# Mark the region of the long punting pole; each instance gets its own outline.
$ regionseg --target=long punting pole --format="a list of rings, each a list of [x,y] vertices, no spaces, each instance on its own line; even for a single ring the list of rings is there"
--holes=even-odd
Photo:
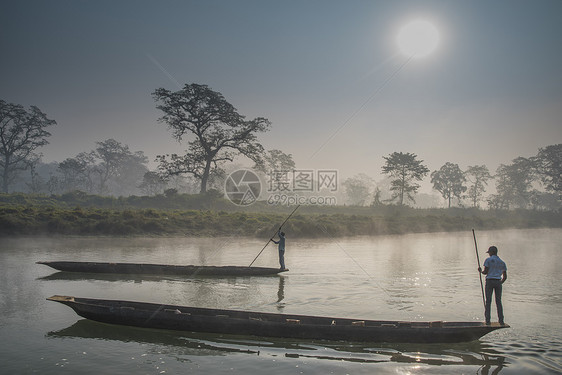
[[[265,249],[272,240],[275,235],[279,232],[284,225],[289,219],[296,211],[300,206],[300,203],[285,220],[281,225],[277,231],[272,235],[268,241],[264,246],[262,249],[250,264],[249,267],[253,266],[252,265],[257,259]]]
[[[478,266],[480,269],[480,264],[478,250],[476,238],[474,229],[472,229],[473,236],[474,240],[475,247],[477,260]],[[485,301],[483,284],[482,280],[482,276],[480,272],[479,271],[481,289],[482,291],[482,296],[484,307],[485,309]]]

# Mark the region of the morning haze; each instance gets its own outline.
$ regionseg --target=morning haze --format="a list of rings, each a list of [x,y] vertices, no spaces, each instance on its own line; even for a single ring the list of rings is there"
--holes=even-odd
[[[96,147],[96,142],[114,139],[146,155],[150,169],[156,168],[156,155],[185,152],[186,143],[176,143],[166,125],[157,121],[162,116],[151,94],[159,88],[175,91],[190,83],[203,84],[220,93],[247,119],[263,117],[271,122],[270,130],[258,136],[265,150],[278,149],[293,156],[297,168],[339,170],[341,180],[362,173],[381,182],[384,157],[394,152],[415,153],[433,172],[449,161],[465,170],[468,166],[486,165],[493,174],[500,164],[509,164],[514,158],[535,156],[540,148],[561,143],[562,61],[562,26],[558,19],[562,6],[558,1],[513,1],[485,2],[399,1],[347,2],[325,1],[266,3],[255,1],[169,2],[63,2],[22,1],[3,3],[1,40],[2,47],[0,99],[26,107],[37,106],[58,124],[50,129],[49,144],[40,149],[43,162],[59,162]],[[436,48],[420,59],[406,56],[396,38],[403,26],[419,18],[431,23],[440,35]],[[423,192],[432,192],[428,174],[421,186]]]
[[[560,245],[562,241],[562,0],[283,0],[80,0],[0,0],[0,338],[2,373],[80,374],[183,373],[280,374],[299,373],[375,374],[562,374],[562,313],[562,294]]]

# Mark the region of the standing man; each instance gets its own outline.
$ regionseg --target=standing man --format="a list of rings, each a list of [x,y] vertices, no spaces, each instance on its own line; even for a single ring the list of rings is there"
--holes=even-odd
[[[279,240],[277,241],[270,239],[276,244],[278,244],[279,257],[280,269],[282,270],[286,270],[285,265],[284,259],[285,247],[285,233],[280,231],[281,229],[280,227],[278,231]]]
[[[491,320],[491,301],[492,295],[494,292],[499,322],[502,325],[506,324],[504,322],[503,308],[501,300],[502,294],[502,285],[507,279],[507,267],[504,261],[503,261],[497,256],[498,250],[496,246],[490,246],[487,252],[489,256],[484,263],[484,271],[479,266],[478,271],[486,275],[485,294],[485,316],[486,324],[489,325]]]

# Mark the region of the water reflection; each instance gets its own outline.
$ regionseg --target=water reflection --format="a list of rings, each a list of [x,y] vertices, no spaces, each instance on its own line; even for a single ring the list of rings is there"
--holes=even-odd
[[[500,372],[504,367],[505,366],[503,357],[498,357],[501,358],[500,364],[499,362],[493,370],[491,364],[487,364],[481,367],[477,373],[483,375],[495,375],[500,373]],[[483,355],[487,360],[488,356],[487,355]],[[492,372],[489,371],[492,370]]]
[[[236,303],[239,308],[247,308],[258,300],[265,305],[274,303],[276,308],[280,313],[285,307],[285,288],[286,276],[280,275],[271,275],[263,276],[269,283],[255,282],[261,278],[257,276],[250,277],[246,276],[237,277],[229,276],[200,276],[196,278],[191,277],[155,275],[112,274],[96,273],[84,273],[59,271],[49,275],[36,278],[37,281],[78,281],[93,282],[100,281],[114,283],[120,283],[124,286],[131,283],[138,284],[146,283],[153,286],[165,283],[172,286],[181,284],[184,288],[180,289],[174,303],[186,303],[194,305],[199,305],[207,303],[215,299],[218,294],[225,293],[229,288],[240,292],[237,296]],[[258,287],[268,285],[275,286],[270,280],[274,282],[275,276],[279,279],[276,290],[276,298],[273,294],[265,295]],[[219,304],[215,307],[223,307]],[[252,308],[259,308],[259,305]]]
[[[475,267],[473,238],[470,232],[360,238],[338,238],[337,242],[319,239],[292,241],[287,261],[293,265],[290,273],[270,278],[199,278],[99,275],[87,275],[53,272],[34,263],[40,259],[123,262],[229,265],[250,262],[264,243],[255,239],[165,238],[38,238],[0,239],[0,314],[0,336],[9,338],[0,349],[11,362],[3,364],[3,372],[22,373],[22,362],[43,373],[61,373],[44,368],[47,361],[54,363],[74,352],[77,344],[92,348],[92,357],[75,357],[75,363],[82,374],[105,373],[128,374],[133,372],[129,359],[134,356],[140,361],[138,351],[154,349],[154,361],[165,360],[169,341],[171,357],[190,364],[184,367],[214,373],[224,372],[224,368],[241,368],[247,374],[264,372],[264,355],[275,365],[267,368],[271,375],[293,372],[296,365],[307,372],[366,373],[365,367],[350,362],[373,361],[376,373],[393,374],[398,372],[465,373],[494,374],[501,373],[530,374],[562,374],[562,315],[554,313],[562,308],[562,285],[560,281],[562,230],[514,230],[482,232],[478,239],[481,244],[496,244],[503,249],[513,276],[504,290],[506,317],[513,329],[485,336],[480,343],[455,346],[360,345],[343,343],[267,340],[156,331],[152,334],[127,328],[105,328],[99,337],[89,338],[73,332],[67,339],[54,335],[42,341],[45,332],[61,328],[77,320],[73,312],[63,310],[44,299],[54,293],[201,307],[243,309],[256,311],[396,320],[447,320],[470,321],[483,319],[480,285]],[[269,249],[259,259],[260,265],[271,266],[277,263],[277,252]],[[115,362],[107,363],[102,355],[115,354]],[[91,323],[87,331],[100,329],[100,323]],[[325,358],[329,361],[316,361],[305,356]],[[153,344],[138,346],[136,342],[150,342],[152,336]],[[113,339],[111,331],[123,332]],[[337,362],[343,357],[345,370]],[[115,371],[116,362],[124,371]],[[421,362],[438,364],[417,366]],[[148,360],[143,368],[152,368]],[[462,369],[461,364],[474,364]]]
[[[279,276],[279,282],[277,295],[278,299],[277,300],[277,310],[282,311],[285,306],[285,305],[282,301],[284,300],[285,296],[285,289],[284,291],[285,285],[285,277],[283,276]]]
[[[46,276],[39,277],[35,280],[44,281],[111,281],[109,282],[132,281],[138,282],[147,281],[189,281],[201,279],[203,280],[230,279],[246,279],[250,276],[214,275],[198,275],[195,277],[191,276],[173,275],[129,274],[97,273],[75,272],[58,271]],[[261,276],[251,276],[253,278],[266,277],[271,277],[273,278],[281,275],[263,275]]]
[[[238,353],[251,355],[293,358],[301,358],[362,363],[383,363],[388,362],[420,364],[443,366],[480,366],[478,373],[483,375],[498,374],[507,364],[505,357],[493,351],[489,346],[478,341],[460,344],[380,344],[374,348],[368,343],[352,343],[321,340],[311,341],[288,339],[262,338],[246,336],[213,334],[190,332],[179,332],[110,325],[83,319],[64,329],[45,334],[48,339],[58,339],[73,338],[131,342],[158,345],[150,350],[159,353],[165,347],[167,353],[181,360],[181,356],[221,356],[230,353]]]
[[[144,280],[148,281],[169,280],[179,280],[180,277],[159,276],[149,275],[116,274],[104,273],[88,273],[68,272],[60,271],[49,275],[37,278],[40,281],[96,281],[94,280],[102,281],[117,282],[130,281],[141,282]]]

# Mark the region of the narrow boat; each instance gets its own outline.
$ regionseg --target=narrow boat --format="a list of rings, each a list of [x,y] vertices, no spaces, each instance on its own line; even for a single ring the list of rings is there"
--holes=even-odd
[[[126,263],[88,262],[61,261],[39,261],[38,264],[43,264],[60,271],[69,272],[94,273],[129,274],[192,276],[257,276],[274,275],[279,273],[288,271],[288,269],[261,267],[233,266],[212,266],[178,265],[148,264]]]
[[[497,329],[510,327],[496,323],[488,325],[481,322],[418,322],[384,321],[342,318],[257,312],[180,306],[127,301],[83,298],[56,295],[46,299],[64,304],[70,307],[79,315],[88,319],[105,323],[160,329],[228,334],[249,335],[263,337],[271,337],[305,339],[317,339],[372,342],[431,343],[449,343],[473,341]]]

